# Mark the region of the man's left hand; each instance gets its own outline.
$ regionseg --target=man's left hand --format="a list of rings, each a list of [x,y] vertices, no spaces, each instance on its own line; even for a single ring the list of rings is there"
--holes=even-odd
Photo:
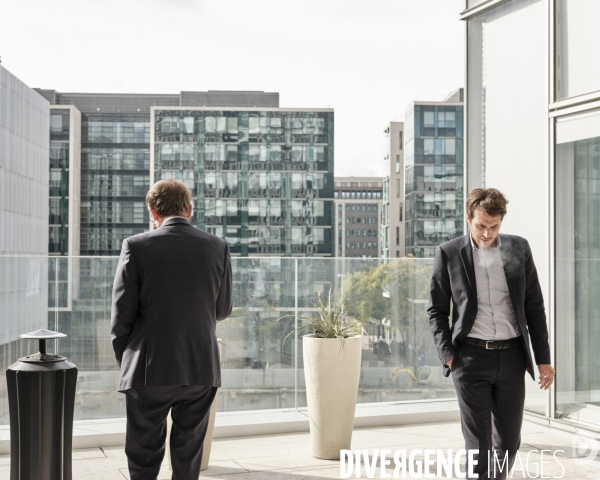
[[[550,387],[554,380],[555,375],[555,371],[551,365],[547,364],[538,364],[538,370],[540,375],[539,379],[540,389],[546,390]]]

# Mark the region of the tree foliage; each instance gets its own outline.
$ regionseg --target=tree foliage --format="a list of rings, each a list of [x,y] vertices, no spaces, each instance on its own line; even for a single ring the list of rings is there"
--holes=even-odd
[[[371,320],[379,321],[385,318],[390,320],[392,328],[405,329],[414,316],[415,300],[421,306],[428,298],[429,286],[432,268],[431,261],[419,260],[408,258],[394,260],[387,264],[382,264],[366,271],[362,271],[346,276],[343,290],[351,292],[346,298],[344,309],[347,314],[357,319],[364,324]],[[390,294],[388,299],[383,293]]]

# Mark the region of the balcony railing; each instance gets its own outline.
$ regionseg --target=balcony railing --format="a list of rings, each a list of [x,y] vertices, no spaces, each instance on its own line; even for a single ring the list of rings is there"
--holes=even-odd
[[[344,311],[347,321],[360,320],[365,329],[358,403],[368,403],[456,398],[452,380],[441,376],[441,366],[431,337],[426,310],[432,259],[397,259],[386,262],[381,259],[356,259],[289,257],[232,258],[234,289],[234,309],[230,318],[218,324],[217,333],[222,340],[222,386],[219,396],[219,411],[234,411],[285,408],[298,409],[306,406],[301,335],[294,334],[284,345],[285,336],[303,322],[299,317],[316,315],[315,294],[333,295],[337,301],[345,294]],[[86,420],[125,417],[125,396],[117,393],[118,371],[110,341],[110,314],[112,285],[118,257],[0,257],[0,376],[20,357],[35,352],[37,347],[28,340],[17,340],[18,334],[46,327],[69,335],[48,349],[67,357],[79,368],[75,420]],[[0,378],[0,425],[9,423],[5,380]]]

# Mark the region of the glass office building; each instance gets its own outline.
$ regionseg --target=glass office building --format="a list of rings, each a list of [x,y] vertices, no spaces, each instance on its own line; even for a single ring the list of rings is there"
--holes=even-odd
[[[192,192],[194,208],[192,224],[225,239],[229,244],[232,255],[246,256],[261,255],[284,256],[334,256],[333,215],[333,173],[334,157],[333,142],[334,122],[332,110],[237,108],[216,109],[211,107],[169,108],[153,107],[151,117],[154,130],[151,149],[153,156],[151,176],[153,182],[163,179],[177,179],[187,184]]]
[[[150,126],[147,114],[133,113],[108,113],[96,114],[90,113],[84,116],[82,123],[82,167],[81,190],[81,249],[83,255],[108,255],[120,253],[122,239],[145,231],[149,220],[148,213],[143,199],[150,186],[149,171],[149,158]]]
[[[124,238],[152,229],[145,203],[145,196],[154,178],[179,178],[191,187],[194,198],[194,225],[227,239],[233,255],[333,255],[333,110],[280,109],[278,93],[217,91],[151,95],[132,94],[59,93],[53,90],[36,89],[52,105],[50,164],[50,252],[61,255],[118,255]],[[156,163],[151,165],[151,152]]]
[[[528,380],[527,410],[546,416],[552,424],[588,425],[597,428],[600,424],[600,357],[597,353],[600,343],[600,222],[600,58],[596,53],[600,36],[596,19],[600,17],[600,3],[594,0],[523,0],[476,2],[469,0],[462,15],[467,25],[467,162],[467,187],[494,186],[506,193],[510,202],[502,230],[527,237],[532,249],[545,299],[557,375],[555,384],[549,393],[539,392],[535,383]]]
[[[80,193],[81,171],[81,113],[76,107],[64,105],[60,107],[50,106],[50,151],[49,166],[50,170],[49,191],[49,237],[48,254],[53,255],[80,255]]]
[[[50,194],[50,253],[64,255],[68,251],[70,255],[119,255],[123,238],[147,231],[149,218],[145,206],[144,198],[149,186],[150,106],[156,104],[179,104],[179,95],[60,93],[53,90],[35,89],[51,103]]]
[[[436,246],[453,238],[463,235],[463,205],[464,201],[463,180],[463,89],[458,89],[440,102],[418,101],[412,102],[405,112],[405,152],[404,157],[405,179],[405,255],[410,255],[420,258],[429,258],[434,256]]]

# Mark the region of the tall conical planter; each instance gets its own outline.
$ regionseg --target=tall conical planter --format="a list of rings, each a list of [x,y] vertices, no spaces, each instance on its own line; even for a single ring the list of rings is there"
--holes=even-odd
[[[340,449],[350,449],[355,411],[358,393],[362,352],[362,336],[356,336],[344,339],[334,338],[316,338],[311,335],[303,336],[304,369],[311,439],[314,457],[324,459],[340,459]]]

